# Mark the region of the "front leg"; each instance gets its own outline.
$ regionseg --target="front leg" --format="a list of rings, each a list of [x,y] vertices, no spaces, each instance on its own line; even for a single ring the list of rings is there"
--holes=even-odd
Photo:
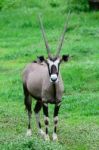
[[[54,112],[54,129],[52,137],[54,141],[57,140],[58,140],[57,133],[56,134],[58,122],[58,114],[60,106],[60,103],[59,103],[55,105]]]
[[[43,106],[44,119],[45,127],[45,140],[51,140],[49,139],[48,130],[49,121],[48,110],[48,104],[46,103],[44,103]]]

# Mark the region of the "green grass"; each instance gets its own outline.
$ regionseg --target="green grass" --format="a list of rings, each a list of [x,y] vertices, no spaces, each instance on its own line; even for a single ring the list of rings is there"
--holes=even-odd
[[[58,2],[60,4],[53,8],[52,3],[50,6],[49,1],[45,3],[45,8],[44,5],[44,0],[41,2],[43,3],[34,1],[33,7],[31,3],[24,7],[14,7],[14,5],[10,5],[9,9],[5,8],[0,11],[0,149],[3,150],[47,150],[91,150],[99,150],[99,19],[99,12],[79,12],[79,14],[74,12],[71,14],[71,18],[69,22],[69,26],[68,31],[66,34],[61,54],[69,54],[74,57],[67,63],[62,64],[61,69],[62,76],[64,81],[65,90],[63,98],[62,104],[59,115],[59,123],[58,130],[59,142],[52,142],[54,141],[47,142],[40,138],[37,134],[37,129],[34,114],[33,115],[32,123],[33,131],[33,136],[30,138],[25,137],[27,126],[27,115],[24,109],[23,98],[22,84],[21,75],[22,71],[26,64],[30,62],[34,59],[39,55],[47,56],[39,25],[37,16],[39,12],[41,12],[48,39],[51,46],[52,53],[54,53],[57,46],[58,41],[65,22],[66,14],[64,3],[66,1]],[[51,138],[53,128],[53,105],[49,105],[50,122],[49,133]],[[43,116],[41,111],[41,118],[44,129]],[[33,102],[33,108],[35,103]]]

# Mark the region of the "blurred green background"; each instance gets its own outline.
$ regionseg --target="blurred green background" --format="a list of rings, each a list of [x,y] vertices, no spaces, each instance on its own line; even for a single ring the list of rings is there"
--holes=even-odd
[[[0,149],[3,150],[49,150],[99,150],[99,12],[91,11],[89,9],[88,0],[73,0],[69,1],[63,0],[41,0],[0,0]],[[33,134],[31,138],[27,138],[25,135],[27,127],[27,115],[24,109],[23,95],[21,73],[26,64],[32,62],[37,56],[42,55],[47,56],[45,47],[41,32],[39,23],[38,18],[38,14],[41,13],[48,40],[53,54],[55,53],[58,43],[61,34],[63,29],[67,14],[70,9],[71,15],[69,22],[68,28],[62,49],[60,54],[68,54],[73,57],[67,64],[63,63],[61,66],[61,71],[64,82],[65,90],[59,116],[58,136],[59,140],[58,142],[53,142],[51,137],[53,129],[53,105],[49,105],[50,123],[49,132],[51,140],[50,142],[46,142],[37,135],[37,129],[35,121],[34,112],[32,119]],[[43,116],[41,111],[41,118],[44,129]],[[33,106],[34,108],[35,101],[33,101]]]

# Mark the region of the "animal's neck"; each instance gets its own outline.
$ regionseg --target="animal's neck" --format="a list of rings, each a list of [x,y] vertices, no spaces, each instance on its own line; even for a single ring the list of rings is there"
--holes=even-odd
[[[53,85],[54,97],[56,100],[56,84],[53,84]]]

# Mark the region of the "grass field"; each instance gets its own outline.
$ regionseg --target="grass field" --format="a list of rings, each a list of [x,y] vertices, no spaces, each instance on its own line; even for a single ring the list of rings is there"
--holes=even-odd
[[[47,142],[40,138],[37,134],[37,129],[34,114],[32,120],[33,134],[31,138],[27,138],[25,135],[27,127],[27,115],[24,109],[23,96],[22,84],[21,75],[23,69],[25,65],[35,59],[36,59],[36,56],[43,55],[47,56],[39,25],[37,15],[41,11],[44,24],[46,29],[47,37],[52,49],[52,53],[54,53],[57,46],[57,43],[63,28],[66,19],[66,15],[64,3],[59,3],[59,6],[53,8],[53,5],[46,2],[44,8],[44,0],[42,2],[42,4],[39,0],[37,4],[36,0],[33,7],[28,6],[26,7],[22,7],[6,9],[0,11],[0,150],[99,150],[99,12],[82,12],[76,13],[72,12],[67,33],[66,34],[61,54],[68,54],[74,57],[66,64],[62,64],[61,69],[62,76],[64,81],[65,90],[59,116],[58,134],[59,138],[59,142],[52,142],[54,141]],[[49,131],[50,137],[52,136],[53,126],[53,105],[49,105],[50,123]],[[42,123],[44,128],[43,118],[42,111],[41,113]],[[33,108],[34,106],[35,100],[33,103]]]

